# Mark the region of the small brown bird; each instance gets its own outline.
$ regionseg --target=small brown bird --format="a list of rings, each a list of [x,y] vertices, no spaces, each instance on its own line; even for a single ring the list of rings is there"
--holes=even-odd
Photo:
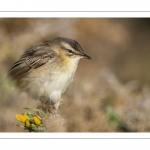
[[[73,79],[76,70],[78,65],[79,60],[84,57],[88,59],[92,59],[87,55],[85,54],[82,48],[79,43],[74,40],[67,38],[63,38],[59,37],[52,40],[46,41],[42,43],[32,47],[26,50],[18,61],[13,65],[9,71],[8,75],[12,78],[21,89],[26,92],[32,97],[35,99],[39,99],[41,101],[48,101],[54,104],[58,103],[60,101],[62,93],[64,93],[64,92],[70,83]]]

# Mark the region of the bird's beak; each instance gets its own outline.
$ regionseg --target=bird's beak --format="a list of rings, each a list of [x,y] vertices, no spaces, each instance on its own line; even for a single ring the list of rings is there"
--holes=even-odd
[[[81,56],[85,57],[86,59],[90,59],[92,58],[84,53],[82,53]]]

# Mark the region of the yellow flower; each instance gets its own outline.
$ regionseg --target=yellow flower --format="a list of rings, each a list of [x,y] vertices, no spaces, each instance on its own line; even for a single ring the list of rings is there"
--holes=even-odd
[[[25,122],[26,127],[30,127],[31,124],[30,123],[29,119],[26,119]]]
[[[41,124],[41,120],[35,115],[34,114],[33,119],[36,125],[40,125]]]
[[[24,128],[24,129],[29,131],[30,132],[39,132],[44,131],[43,119],[40,115],[37,115],[33,113],[29,112],[21,114],[16,114],[15,117],[17,120],[25,124],[23,125],[25,126],[21,126],[17,124],[16,126],[18,126]],[[38,112],[39,114],[39,111]]]
[[[27,121],[25,120],[30,120],[30,119],[26,114],[20,115],[21,114],[16,114],[15,117],[18,121],[25,123]]]

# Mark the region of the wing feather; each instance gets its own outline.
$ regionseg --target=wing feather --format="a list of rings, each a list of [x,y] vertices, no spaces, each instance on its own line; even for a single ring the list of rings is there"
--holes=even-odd
[[[45,45],[41,44],[42,45],[35,46],[31,48],[26,50],[19,60],[15,63],[14,64],[11,68],[8,73],[8,77],[9,76],[13,79],[15,80],[16,79],[24,75],[25,75],[31,71],[38,68],[39,67],[45,64],[50,61],[55,57],[56,54],[57,53],[52,50],[51,50],[49,45]]]

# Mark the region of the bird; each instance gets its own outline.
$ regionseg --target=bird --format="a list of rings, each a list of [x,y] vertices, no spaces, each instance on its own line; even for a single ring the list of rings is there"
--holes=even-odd
[[[26,92],[28,95],[34,99],[38,99],[46,105],[49,103],[54,105],[57,110],[60,103],[61,97],[61,96],[66,90],[69,85],[73,80],[74,75],[78,66],[79,60],[82,58],[91,59],[91,57],[84,53],[84,52],[80,44],[76,41],[72,39],[63,37],[57,37],[57,38],[50,40],[45,41],[30,48],[26,49],[20,59],[14,63],[8,72],[8,77],[10,77],[21,90],[22,91]]]

